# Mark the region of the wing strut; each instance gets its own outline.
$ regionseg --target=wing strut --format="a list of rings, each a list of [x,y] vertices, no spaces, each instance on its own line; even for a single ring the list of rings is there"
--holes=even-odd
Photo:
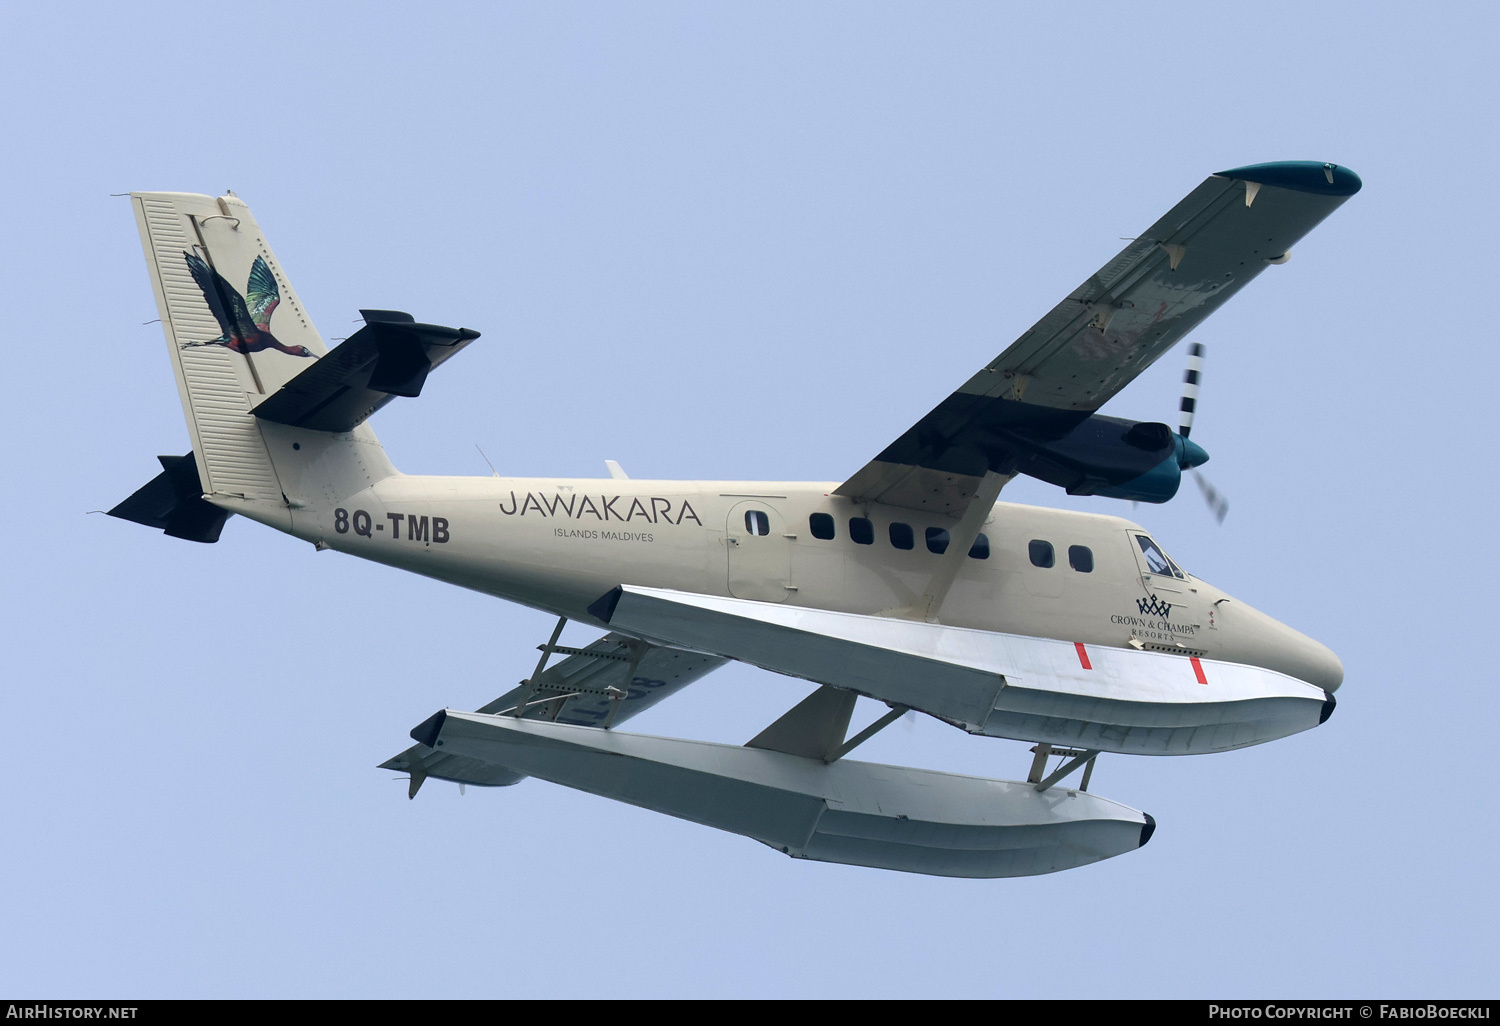
[[[556,649],[556,645],[567,622],[567,617],[563,616],[559,620],[547,644],[539,647],[542,653],[533,674],[525,683],[526,689],[517,702],[513,714],[518,718],[522,716],[541,681],[541,676],[545,669],[547,661]]]
[[[609,713],[601,727],[606,730],[610,729],[614,723],[621,708],[624,699],[628,697],[629,686],[635,677],[641,661],[651,646],[646,642],[636,639],[630,643],[629,664],[624,676],[623,688],[612,686],[605,689],[611,702]]]
[[[991,513],[1002,487],[1011,477],[991,470],[984,475],[957,525],[950,533],[950,544],[923,594],[910,610],[912,619],[922,619],[928,622],[937,622],[939,613],[949,591],[985,522]]]
[[[905,705],[891,704],[889,711],[851,738],[845,738],[858,695],[849,690],[823,685],[747,743],[745,747],[767,750],[833,763],[889,725],[909,710]]]
[[[888,712],[865,728],[853,737],[847,740],[834,751],[828,761],[832,762],[842,757],[908,712],[910,708],[897,704],[891,706]]]
[[[1027,780],[1039,792],[1046,791],[1073,772],[1081,765],[1085,767],[1079,790],[1087,792],[1096,759],[1101,750],[1092,749],[1084,750],[1057,747],[1041,742],[1030,750],[1036,755]],[[1067,761],[1051,774],[1042,778],[1048,758],[1053,754],[1065,757],[1072,756],[1071,760]]]

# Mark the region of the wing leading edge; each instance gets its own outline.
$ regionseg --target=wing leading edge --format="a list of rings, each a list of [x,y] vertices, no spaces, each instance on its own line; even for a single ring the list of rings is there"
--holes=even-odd
[[[1294,161],[1247,166],[1212,175],[950,396],[836,490],[836,494],[908,508],[960,514],[990,471],[1008,478],[1022,471],[1033,443],[1061,440],[1271,263],[1283,263],[1292,246],[1362,187],[1354,172],[1334,164]]]

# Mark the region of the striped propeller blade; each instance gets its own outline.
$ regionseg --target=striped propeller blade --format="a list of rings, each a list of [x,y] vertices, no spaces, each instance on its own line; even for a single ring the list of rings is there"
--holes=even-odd
[[[1198,343],[1192,343],[1189,348],[1188,364],[1184,376],[1183,396],[1181,402],[1181,417],[1179,434],[1185,438],[1190,435],[1200,384],[1203,364],[1204,346]]]
[[[1226,497],[1209,483],[1199,471],[1193,470],[1193,477],[1210,509],[1218,523],[1222,524],[1229,510],[1229,503]]]

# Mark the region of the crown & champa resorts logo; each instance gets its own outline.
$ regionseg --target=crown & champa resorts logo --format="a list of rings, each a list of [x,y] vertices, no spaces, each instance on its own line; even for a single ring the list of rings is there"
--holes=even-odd
[[[1111,615],[1111,623],[1129,628],[1131,637],[1143,641],[1176,644],[1183,638],[1195,638],[1198,628],[1197,624],[1172,621],[1171,616],[1174,608],[1185,608],[1180,605],[1165,601],[1149,591],[1145,597],[1136,600],[1138,615]]]
[[[1163,601],[1153,594],[1148,593],[1148,597],[1137,600],[1138,612],[1144,616],[1156,616],[1169,620],[1173,604]]]

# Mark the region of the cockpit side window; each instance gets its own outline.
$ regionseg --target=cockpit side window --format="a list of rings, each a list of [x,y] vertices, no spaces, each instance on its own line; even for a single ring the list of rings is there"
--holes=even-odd
[[[1186,576],[1165,554],[1155,542],[1149,536],[1138,534],[1135,538],[1144,556],[1147,567],[1151,573],[1182,579]]]

